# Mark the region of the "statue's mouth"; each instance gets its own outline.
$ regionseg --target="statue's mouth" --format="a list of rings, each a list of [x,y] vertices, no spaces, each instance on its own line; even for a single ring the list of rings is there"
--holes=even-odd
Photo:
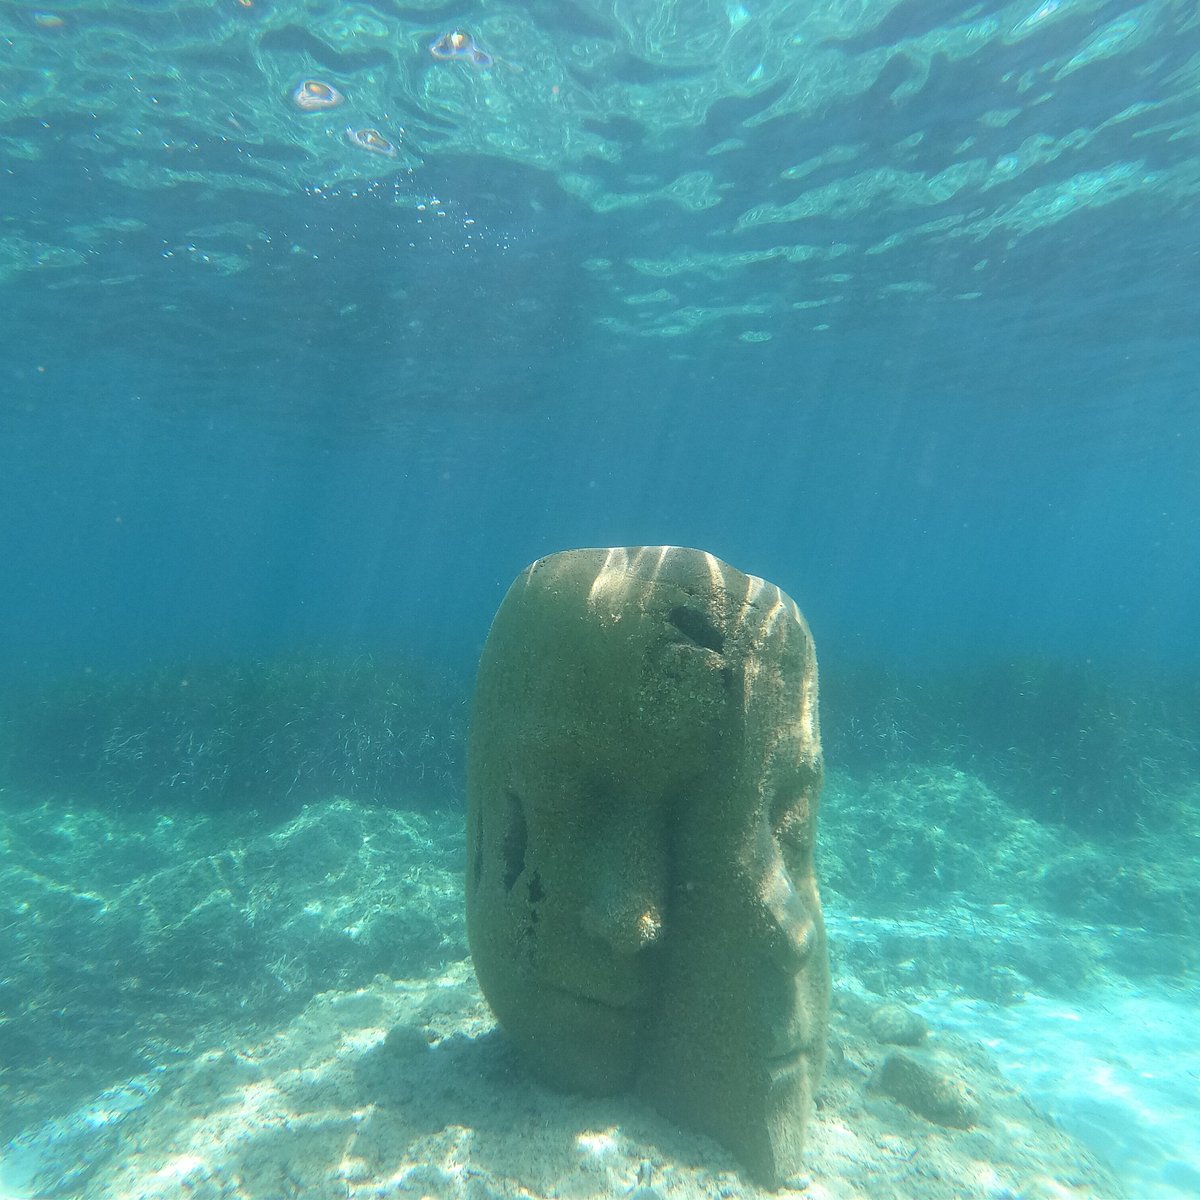
[[[576,1003],[588,1005],[607,1011],[633,1015],[639,1012],[641,1006],[634,1001],[626,1003],[619,1003],[611,999],[591,995],[563,987],[557,984],[546,982],[541,985],[547,990],[568,998]]]
[[[766,1056],[765,1063],[772,1076],[777,1078],[801,1069],[807,1069],[812,1060],[813,1047],[808,1042],[793,1047],[783,1052]]]

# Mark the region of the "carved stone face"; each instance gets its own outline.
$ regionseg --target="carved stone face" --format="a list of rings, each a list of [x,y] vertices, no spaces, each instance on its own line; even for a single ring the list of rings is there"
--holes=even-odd
[[[806,1118],[823,1063],[829,984],[824,932],[812,861],[821,773],[815,659],[809,632],[794,604],[777,589],[697,550],[659,548],[569,551],[537,562],[513,584],[493,624],[479,670],[469,756],[467,928],[480,984],[499,1019],[539,1076],[564,1089],[596,1093],[636,1088],[667,1115],[727,1143],[757,1178],[773,1187],[797,1169]]]

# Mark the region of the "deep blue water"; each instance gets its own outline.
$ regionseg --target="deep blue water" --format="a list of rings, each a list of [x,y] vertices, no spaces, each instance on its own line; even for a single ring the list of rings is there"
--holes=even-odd
[[[1092,393],[1006,396],[995,364],[960,363],[961,396],[923,392],[918,362],[892,383],[862,380],[863,365],[823,354],[818,362],[672,363],[582,348],[581,366],[528,364],[537,386],[523,396],[518,365],[505,363],[506,380],[464,400],[444,378],[445,395],[406,405],[402,385],[362,414],[371,362],[348,364],[344,381],[330,376],[292,409],[288,397],[224,384],[218,396],[179,395],[166,363],[125,361],[136,395],[112,355],[76,346],[71,360],[11,385],[27,399],[4,414],[5,663],[12,666],[136,661],[142,655],[195,650],[262,651],[293,640],[400,640],[459,665],[473,660],[504,587],[528,560],[571,545],[668,543],[703,546],[800,596],[825,650],[921,661],[1027,654],[1178,663],[1200,654],[1193,618],[1200,581],[1199,437],[1185,405],[1154,395],[1107,398],[1107,412]],[[217,344],[212,352],[236,373],[235,349]]]

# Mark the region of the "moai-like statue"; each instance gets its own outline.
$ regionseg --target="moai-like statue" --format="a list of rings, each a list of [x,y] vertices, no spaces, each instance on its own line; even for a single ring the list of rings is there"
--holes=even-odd
[[[668,1117],[725,1143],[758,1182],[776,1188],[799,1170],[804,1130],[825,1056],[830,982],[823,921],[812,861],[822,777],[815,656],[810,632],[795,603],[778,588],[697,550],[673,547],[569,550],[534,562],[512,585],[493,622],[478,672],[468,758],[467,928],[477,976],[496,1015],[538,1077],[563,1089],[595,1094],[636,1089]]]

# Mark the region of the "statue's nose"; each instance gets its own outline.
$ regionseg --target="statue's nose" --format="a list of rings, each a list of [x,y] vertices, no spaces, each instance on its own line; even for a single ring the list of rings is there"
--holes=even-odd
[[[763,890],[763,898],[772,932],[771,940],[774,956],[784,969],[790,971],[800,970],[820,945],[820,934],[817,912],[803,894],[797,890],[785,868],[779,863],[767,876]]]

